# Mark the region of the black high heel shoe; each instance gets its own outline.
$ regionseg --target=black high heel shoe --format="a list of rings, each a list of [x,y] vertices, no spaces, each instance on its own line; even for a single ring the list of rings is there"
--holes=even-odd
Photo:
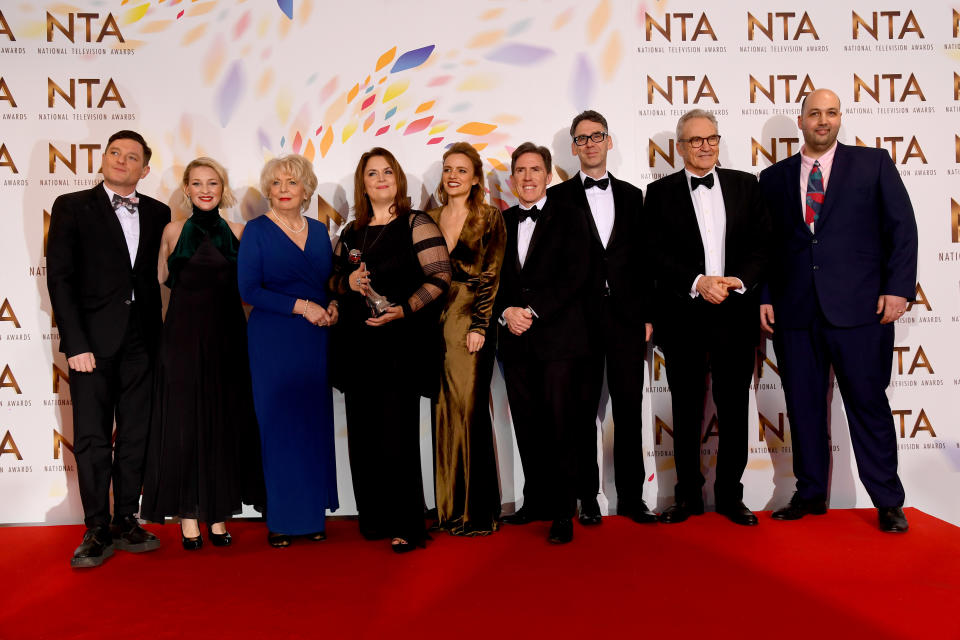
[[[289,547],[291,543],[292,537],[286,534],[270,532],[268,530],[268,537],[267,535],[268,543],[273,547],[278,548]]]
[[[208,530],[208,536],[211,542],[214,546],[221,547],[229,546],[232,542],[232,538],[229,532],[227,530],[222,534],[217,534],[212,531],[212,526],[208,524],[207,526]]]
[[[189,551],[195,551],[201,549],[203,545],[203,539],[201,535],[191,538],[186,537],[183,533],[182,524],[181,525],[181,536],[183,549]]]

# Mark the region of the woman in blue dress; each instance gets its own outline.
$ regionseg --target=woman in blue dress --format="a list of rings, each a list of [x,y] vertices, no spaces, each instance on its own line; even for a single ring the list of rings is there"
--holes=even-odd
[[[248,321],[248,344],[255,410],[260,427],[264,476],[267,493],[268,542],[275,547],[288,547],[292,536],[304,535],[313,540],[325,540],[325,511],[338,509],[333,422],[332,394],[327,375],[328,331],[338,318],[337,302],[328,300],[327,281],[331,272],[332,250],[327,230],[320,222],[302,215],[318,184],[310,162],[300,155],[288,155],[268,161],[261,174],[261,190],[270,200],[271,210],[247,224],[238,259],[238,280],[241,297],[254,308]]]

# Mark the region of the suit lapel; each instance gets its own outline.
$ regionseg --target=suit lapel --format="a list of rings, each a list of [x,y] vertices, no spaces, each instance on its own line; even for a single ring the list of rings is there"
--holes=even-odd
[[[508,254],[505,258],[511,259],[516,273],[519,274],[522,269],[519,259],[519,247],[517,205],[504,212],[504,220],[507,232],[508,244],[506,251]]]
[[[608,176],[610,180],[610,187],[613,193],[614,209],[614,222],[610,237],[607,246],[608,250],[614,246],[619,230],[630,223],[629,217],[632,215],[626,201],[621,183],[615,179],[613,175],[608,172]]]
[[[583,184],[583,180],[579,172],[567,182],[571,183],[571,191],[574,195],[574,204],[577,208],[585,213],[588,223],[588,227],[596,240],[602,244],[593,214],[588,201]]]
[[[705,254],[696,213],[693,203],[691,191],[683,169],[673,175],[674,184],[673,188],[678,205],[677,214],[678,221],[680,225],[692,231],[688,236],[694,238],[699,248],[699,255],[701,256]],[[684,236],[687,235],[687,231],[683,231]]]
[[[538,242],[542,237],[546,228],[549,224],[554,211],[554,207],[549,197],[535,225],[524,262],[524,267],[530,264],[532,258],[535,254],[535,248]]]
[[[830,174],[829,183],[835,186],[832,190],[828,187],[824,195],[824,201],[821,210],[819,219],[815,226],[817,231],[821,230],[829,218],[829,214],[834,203],[840,198],[838,185],[843,185],[850,169],[850,158],[844,144],[837,143]]]
[[[801,155],[797,153],[786,160],[784,166],[786,183],[785,188],[785,196],[790,204],[785,209],[790,219],[786,221],[789,226],[799,225],[809,234],[811,233],[809,226],[804,223],[805,194],[801,194],[800,187]]]
[[[102,218],[103,224],[107,228],[107,233],[123,252],[125,255],[129,256],[129,252],[121,224],[102,184],[99,184],[91,190],[91,201],[90,208]]]

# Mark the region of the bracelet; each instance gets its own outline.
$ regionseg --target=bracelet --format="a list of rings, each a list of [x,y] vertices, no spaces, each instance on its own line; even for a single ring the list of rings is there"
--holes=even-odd
[[[339,304],[338,300],[333,299],[335,300],[331,300],[328,304],[328,307],[332,306],[337,309],[339,309]]]
[[[301,316],[305,316],[308,311],[310,302],[308,301],[310,300],[305,300],[305,302],[303,310],[301,314]]]

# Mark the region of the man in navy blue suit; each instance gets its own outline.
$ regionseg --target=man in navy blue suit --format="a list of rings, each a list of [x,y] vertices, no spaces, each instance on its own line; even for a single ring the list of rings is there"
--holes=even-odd
[[[830,463],[830,440],[827,427],[829,375],[831,365],[842,394],[859,475],[877,510],[880,530],[888,532],[906,532],[909,526],[903,513],[904,490],[897,473],[897,446],[894,422],[885,390],[890,380],[894,342],[894,322],[904,313],[907,301],[915,298],[918,244],[916,221],[907,191],[891,158],[885,150],[842,145],[836,141],[841,122],[840,100],[834,92],[821,88],[805,98],[797,121],[805,142],[799,153],[762,171],[759,181],[774,221],[774,260],[760,313],[762,328],[773,333],[791,428],[796,491],[788,506],[773,512],[773,519],[788,520],[826,513]]]

